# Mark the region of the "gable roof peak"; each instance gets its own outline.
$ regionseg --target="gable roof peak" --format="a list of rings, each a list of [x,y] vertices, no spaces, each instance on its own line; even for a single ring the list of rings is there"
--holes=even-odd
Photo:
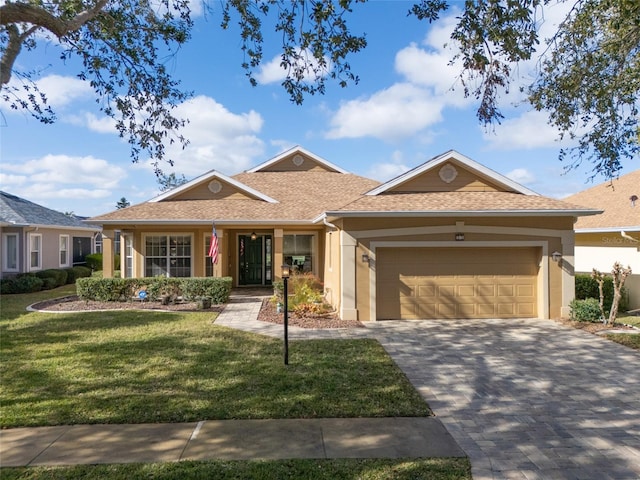
[[[249,186],[223,174],[215,170],[211,170],[204,174],[173,189],[163,193],[148,201],[153,203],[174,198],[182,193],[206,182],[210,182],[216,180],[229,184],[241,191],[251,196],[265,201],[269,203],[279,203],[277,200]]]
[[[460,153],[455,150],[451,149],[428,160],[422,164],[410,170],[367,192],[366,195],[375,196],[389,191],[425,173],[451,161],[460,164],[468,169],[500,186],[504,187],[516,193],[527,195],[539,196],[539,194],[485,166]]]
[[[288,157],[293,156],[296,154],[300,154],[308,157],[318,164],[331,171],[338,173],[348,174],[349,172],[327,160],[305,149],[299,145],[296,146],[284,151],[272,158],[246,171],[248,173],[254,173],[263,171]]]

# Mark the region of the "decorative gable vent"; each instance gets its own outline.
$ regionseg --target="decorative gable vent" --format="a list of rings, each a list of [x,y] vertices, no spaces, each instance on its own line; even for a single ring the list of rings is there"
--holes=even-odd
[[[294,165],[299,166],[301,166],[302,165],[304,161],[304,157],[301,155],[298,154],[293,157],[293,161]]]
[[[208,188],[211,192],[215,194],[219,193],[222,189],[222,184],[218,180],[214,180],[210,182],[209,181]]]
[[[451,183],[457,177],[458,173],[457,169],[452,165],[448,163],[442,167],[439,171],[439,177],[446,183]]]

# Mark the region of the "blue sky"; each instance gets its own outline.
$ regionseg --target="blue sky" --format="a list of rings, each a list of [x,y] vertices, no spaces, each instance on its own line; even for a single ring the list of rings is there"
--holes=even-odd
[[[278,67],[277,35],[266,35],[264,68],[257,72],[258,87],[251,87],[240,65],[243,60],[236,30],[221,31],[216,13],[199,16],[192,39],[167,65],[186,90],[193,91],[195,97],[177,108],[179,113],[190,121],[184,132],[191,142],[185,151],[171,151],[176,168],[165,167],[166,174],[173,171],[190,179],[212,169],[231,176],[264,161],[297,144],[351,172],[385,181],[451,148],[541,194],[560,198],[590,187],[591,163],[564,175],[564,164],[557,160],[560,146],[555,131],[546,124],[546,115],[530,110],[517,87],[526,84],[535,68],[534,60],[519,66],[520,79],[500,102],[506,119],[492,131],[480,126],[475,117],[476,101],[464,98],[456,77],[458,70],[448,64],[452,53],[444,45],[455,22],[454,12],[432,25],[405,15],[413,2],[397,1],[374,1],[357,7],[350,18],[352,33],[367,32],[368,48],[350,58],[352,70],[360,76],[360,83],[344,89],[330,83],[325,96],[308,97],[302,106],[292,104],[281,85],[282,73]],[[135,205],[161,193],[149,162],[131,163],[127,143],[118,137],[110,120],[101,114],[88,86],[76,78],[73,64],[60,64],[57,44],[43,41],[36,52],[23,52],[18,61],[20,68],[45,67],[40,82],[59,118],[55,125],[44,125],[22,112],[13,112],[0,103],[1,168],[0,189],[57,210],[90,217],[111,211],[122,196]],[[545,12],[543,31],[550,31],[561,16],[560,6]],[[638,168],[638,160],[627,161],[624,173]]]

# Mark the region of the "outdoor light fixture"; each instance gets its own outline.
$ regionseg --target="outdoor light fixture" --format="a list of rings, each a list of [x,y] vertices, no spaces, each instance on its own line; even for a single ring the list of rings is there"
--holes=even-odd
[[[290,265],[284,264],[281,268],[281,276],[283,280],[283,293],[284,315],[284,364],[288,366],[288,280],[290,276]]]
[[[559,263],[562,257],[562,255],[560,252],[554,251],[551,256],[553,261],[557,263]]]
[[[465,237],[465,234],[463,233],[456,233],[455,236],[455,240],[458,241],[464,241]]]
[[[256,240],[257,238],[257,234],[254,232],[252,232],[250,236],[251,240]]]
[[[370,259],[369,255],[367,254],[362,254],[362,262],[364,263],[368,263]]]

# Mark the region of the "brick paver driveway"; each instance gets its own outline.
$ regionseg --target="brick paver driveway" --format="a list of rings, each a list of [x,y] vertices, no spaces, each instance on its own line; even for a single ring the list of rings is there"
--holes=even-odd
[[[525,479],[640,480],[640,353],[591,334],[567,328],[552,321],[536,320],[472,320],[468,321],[429,321],[379,322],[367,329],[381,342],[471,459],[474,480],[495,479]]]

